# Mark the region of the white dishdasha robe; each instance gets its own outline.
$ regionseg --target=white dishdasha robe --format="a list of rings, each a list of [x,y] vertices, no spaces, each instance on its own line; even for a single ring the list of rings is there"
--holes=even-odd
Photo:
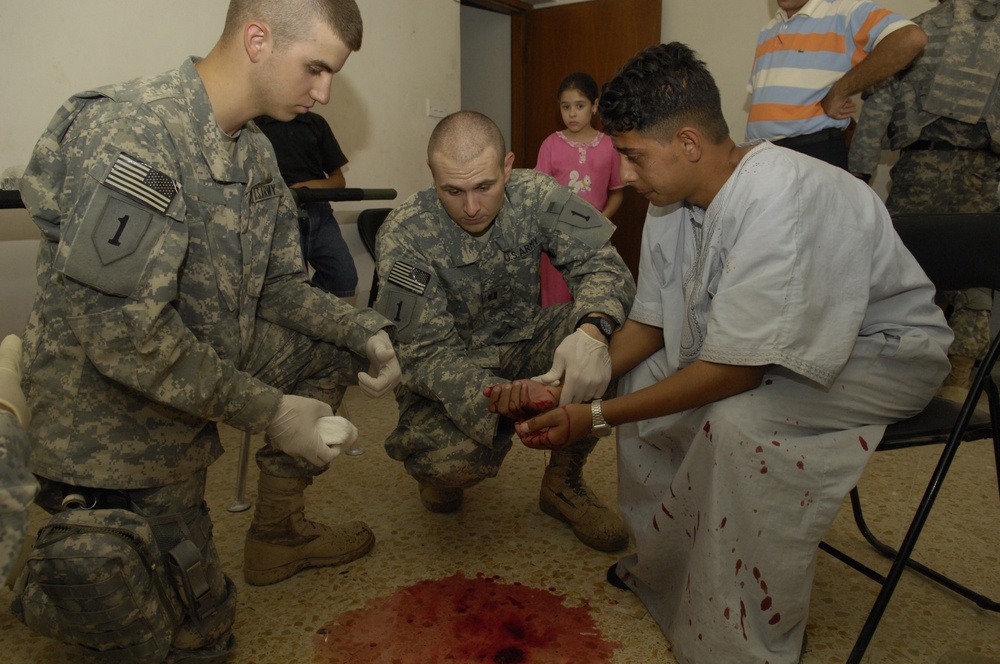
[[[818,544],[884,433],[885,425],[920,412],[948,371],[947,349],[953,336],[933,298],[934,288],[896,235],[883,205],[868,187],[844,171],[764,141],[747,154],[706,211],[686,204],[670,210],[651,208],[645,224],[637,297],[629,318],[663,329],[665,347],[628,373],[619,388],[622,394],[651,385],[698,359],[724,364],[768,366],[759,388],[690,411],[618,427],[619,500],[621,512],[636,541],[636,553],[621,560],[617,572],[633,588],[668,637],[679,663],[798,662],[806,622]]]

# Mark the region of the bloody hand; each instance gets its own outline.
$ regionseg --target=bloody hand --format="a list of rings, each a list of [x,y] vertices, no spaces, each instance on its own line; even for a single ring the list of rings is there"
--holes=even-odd
[[[488,407],[490,412],[495,413],[518,420],[534,416],[547,411],[555,407],[559,401],[561,390],[560,386],[550,386],[531,379],[522,379],[487,387],[483,392],[490,402]]]
[[[549,411],[525,421],[516,423],[515,431],[525,446],[536,449],[560,450],[590,434],[592,420],[589,405],[569,404]]]

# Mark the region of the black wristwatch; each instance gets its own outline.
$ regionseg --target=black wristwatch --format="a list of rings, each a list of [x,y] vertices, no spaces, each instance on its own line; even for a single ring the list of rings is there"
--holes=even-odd
[[[595,325],[609,342],[614,330],[614,325],[608,319],[597,316],[585,316],[577,323],[577,328],[586,323]]]

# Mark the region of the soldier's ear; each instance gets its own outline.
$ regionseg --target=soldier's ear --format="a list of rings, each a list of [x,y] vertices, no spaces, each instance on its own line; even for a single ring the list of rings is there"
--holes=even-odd
[[[246,25],[243,32],[244,47],[249,59],[255,63],[260,61],[266,54],[271,44],[271,34],[268,26],[262,22],[254,21]]]

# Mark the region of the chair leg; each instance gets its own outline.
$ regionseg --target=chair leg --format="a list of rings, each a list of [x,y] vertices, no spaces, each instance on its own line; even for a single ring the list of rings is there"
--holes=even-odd
[[[231,512],[241,512],[247,510],[251,506],[249,502],[244,499],[245,483],[249,454],[249,448],[251,436],[249,432],[242,432],[240,456],[238,462],[236,488],[236,494],[233,500],[227,507],[227,510]]]
[[[969,588],[955,581],[941,573],[909,557],[905,563],[908,567],[946,587],[950,590],[968,599],[980,607],[988,610],[1000,612],[1000,603]],[[867,542],[882,555],[891,560],[895,560],[899,555],[898,551],[882,541],[871,531],[864,518],[858,490],[854,488],[851,493],[851,500],[855,521],[859,530]],[[884,583],[886,578],[876,573],[868,574],[865,570],[854,567],[879,583]]]
[[[910,559],[917,540],[929,516],[930,510],[940,491],[941,485],[961,442],[959,438],[953,437],[945,446],[941,456],[908,530],[898,550],[895,554],[893,563],[883,583],[879,593],[852,650],[847,662],[853,664],[860,662],[886,609],[892,595],[906,566],[911,563]],[[1000,604],[966,589],[969,594],[957,590],[962,587],[949,580],[944,584],[989,610],[1000,611]],[[986,605],[981,604],[974,597],[985,599]]]
[[[1000,391],[991,376],[985,383],[984,390],[987,396],[992,427],[995,468],[997,476],[997,481],[998,497],[1000,497],[1000,420],[991,414],[1000,414]]]

